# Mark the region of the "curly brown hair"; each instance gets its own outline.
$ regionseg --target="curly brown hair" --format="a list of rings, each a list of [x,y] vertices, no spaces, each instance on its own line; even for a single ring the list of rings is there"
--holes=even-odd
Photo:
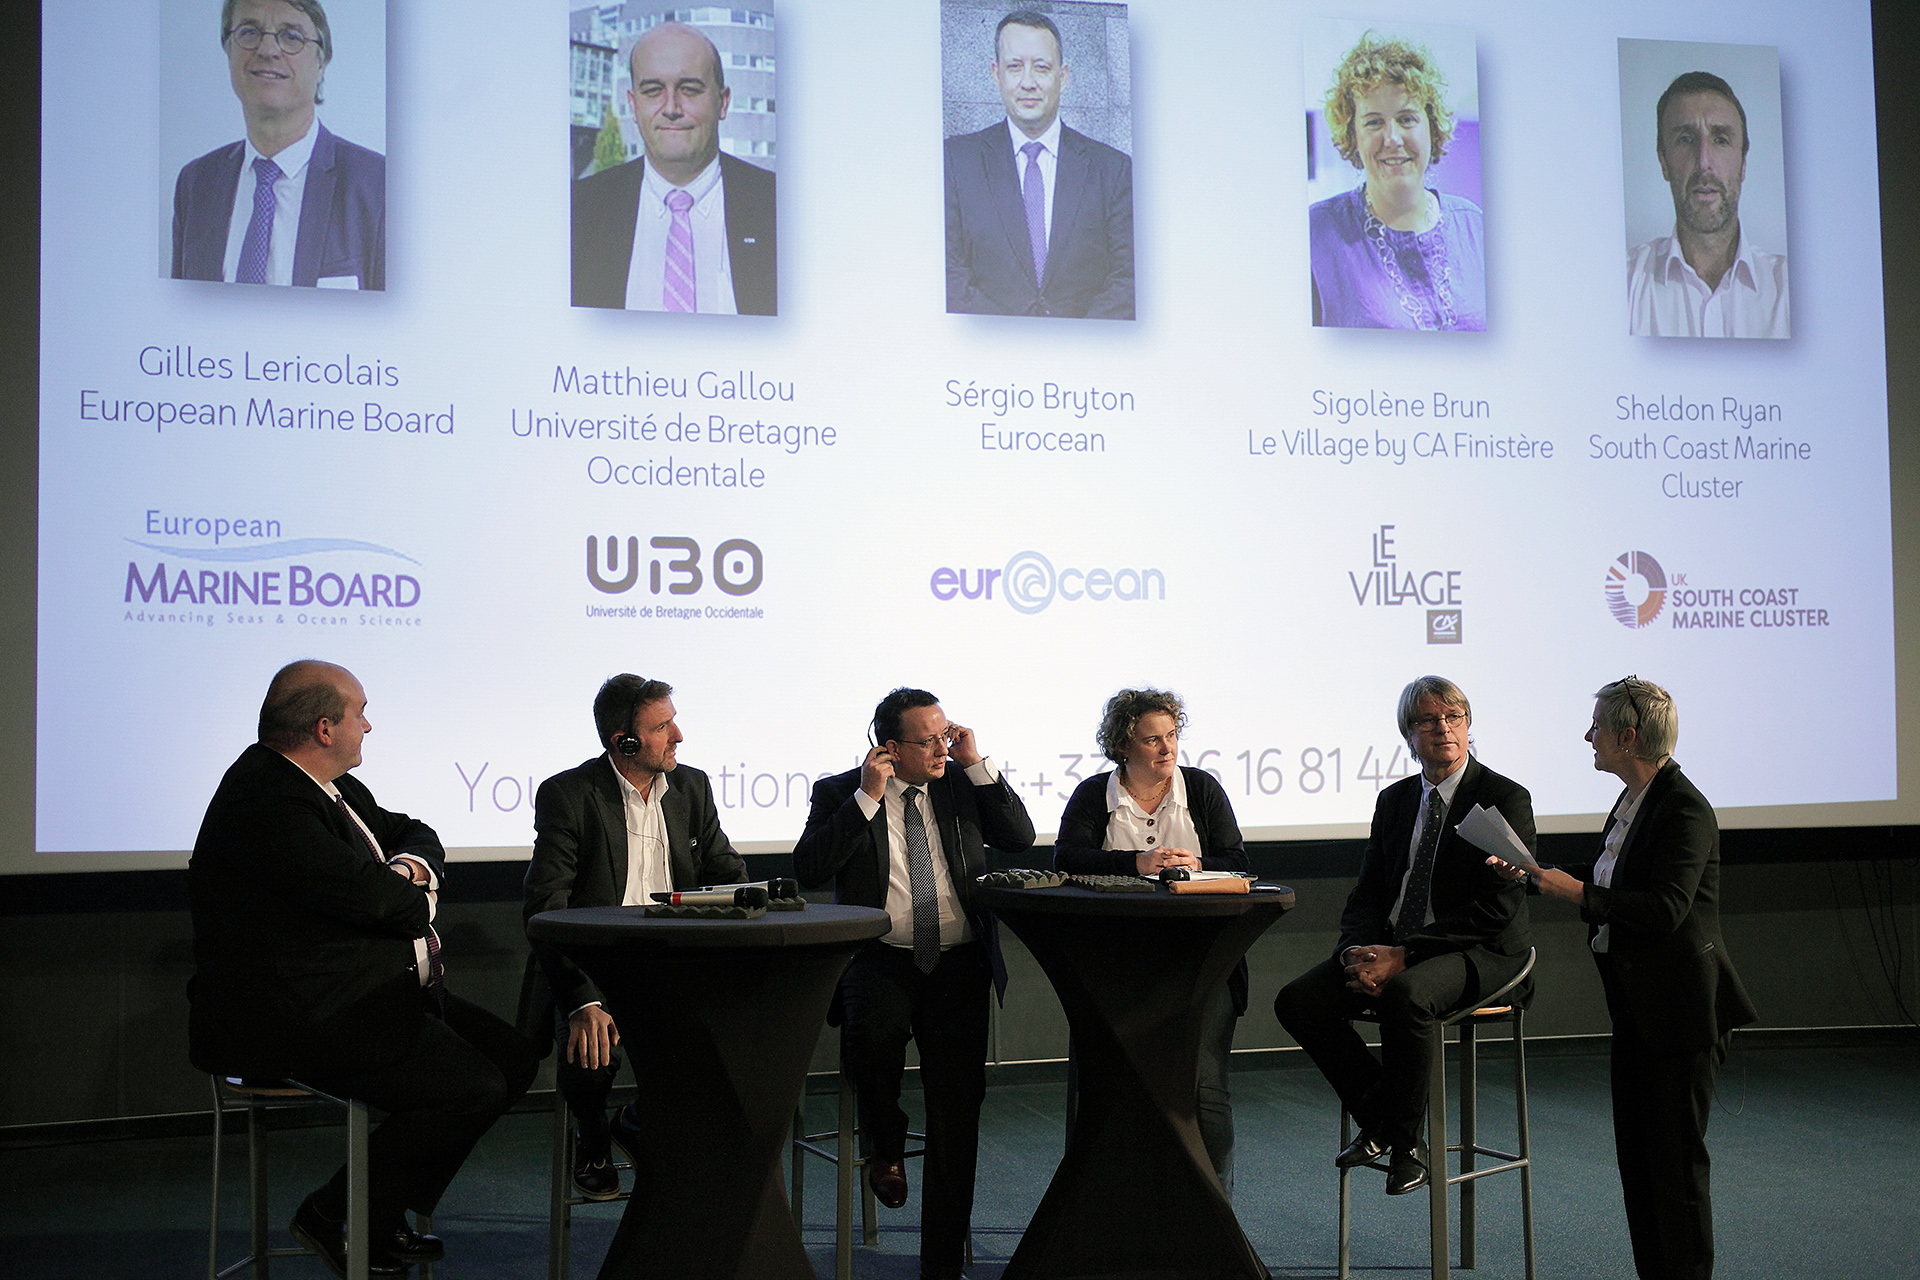
[[[1122,689],[1110,698],[1104,709],[1096,740],[1103,754],[1116,764],[1124,763],[1127,749],[1138,723],[1144,716],[1162,711],[1174,719],[1177,733],[1186,730],[1188,720],[1181,698],[1172,692],[1153,688]]]
[[[1355,131],[1355,102],[1357,97],[1386,83],[1402,87],[1414,101],[1421,102],[1427,115],[1431,141],[1430,163],[1441,159],[1452,136],[1456,119],[1445,103],[1446,81],[1431,52],[1426,47],[1399,39],[1382,37],[1368,30],[1337,67],[1325,101],[1327,123],[1339,153],[1356,168],[1363,167]]]

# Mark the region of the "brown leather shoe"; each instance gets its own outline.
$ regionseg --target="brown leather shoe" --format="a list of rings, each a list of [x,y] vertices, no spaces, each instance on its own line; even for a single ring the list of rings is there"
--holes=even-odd
[[[908,1194],[908,1184],[904,1160],[881,1161],[876,1159],[870,1165],[869,1184],[878,1202],[890,1209],[898,1209],[905,1204]]]

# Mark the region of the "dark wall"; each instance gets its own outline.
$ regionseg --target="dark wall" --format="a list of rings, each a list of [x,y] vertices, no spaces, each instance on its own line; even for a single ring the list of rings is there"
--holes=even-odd
[[[102,1120],[203,1110],[208,1086],[186,1060],[186,984],[193,966],[184,872],[15,877],[0,917],[0,1126]],[[1909,1023],[1920,1004],[1920,889],[1913,830],[1728,832],[1723,916],[1728,946],[1770,1028],[1831,1027]],[[1358,862],[1358,841],[1256,849],[1256,869],[1296,889],[1299,905],[1251,951],[1252,1002],[1235,1041],[1241,1051],[1290,1046],[1270,1010],[1281,984],[1332,952],[1341,908]],[[456,865],[439,917],[453,989],[512,1019],[525,960],[518,888],[523,862]],[[1542,1037],[1605,1033],[1606,1013],[1585,947],[1585,929],[1567,904],[1533,900],[1540,985],[1528,1032]],[[1018,941],[1003,932],[1012,982],[994,1026],[993,1060],[1008,1063],[1064,1057],[1067,1029],[1047,980]],[[1549,837],[1543,857],[1571,857],[1594,837]],[[755,875],[782,872],[785,859],[756,858]],[[824,1039],[814,1068],[833,1069],[833,1043]],[[549,1066],[537,1088],[551,1085]],[[1044,849],[1026,861],[1047,862]]]

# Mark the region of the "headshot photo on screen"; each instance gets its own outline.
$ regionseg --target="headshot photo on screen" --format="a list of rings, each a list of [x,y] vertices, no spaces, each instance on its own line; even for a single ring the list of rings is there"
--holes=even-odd
[[[1779,58],[1777,47],[1623,39],[1618,44],[1621,91],[1623,180],[1627,235],[1628,327],[1634,336],[1779,339],[1791,337]]]
[[[683,9],[645,0],[570,8],[571,301],[574,306],[649,311],[771,316],[777,314],[775,33],[773,9]]]
[[[386,3],[380,0],[196,0],[162,6],[160,48],[162,225],[161,275],[173,279],[379,291],[386,285]]]
[[[1131,320],[1135,318],[1130,52],[1126,5],[1098,3],[981,3],[976,0],[944,0],[942,11],[943,106],[947,312],[953,313]]]
[[[1487,326],[1476,40],[1468,28],[1428,24],[1376,26],[1350,20],[1311,20],[1303,28],[1306,113],[1312,322],[1325,327],[1484,331]]]

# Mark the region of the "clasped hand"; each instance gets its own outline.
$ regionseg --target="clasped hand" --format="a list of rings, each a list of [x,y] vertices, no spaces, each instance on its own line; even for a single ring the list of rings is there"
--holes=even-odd
[[[1136,864],[1139,876],[1150,877],[1158,875],[1162,870],[1175,867],[1198,871],[1203,868],[1200,857],[1190,850],[1176,847],[1163,847],[1136,853]]]
[[[1367,945],[1348,948],[1343,954],[1344,967],[1350,979],[1347,987],[1368,996],[1377,996],[1382,986],[1407,968],[1404,948],[1396,946]]]

